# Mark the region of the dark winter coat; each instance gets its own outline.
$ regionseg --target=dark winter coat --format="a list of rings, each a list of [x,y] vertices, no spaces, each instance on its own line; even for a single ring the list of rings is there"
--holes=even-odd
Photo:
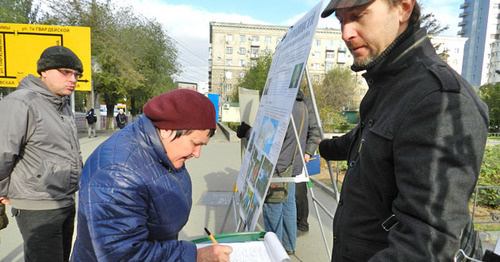
[[[347,160],[349,166],[342,187],[341,194],[334,220],[333,261],[453,261],[454,254],[458,251],[461,232],[470,221],[468,203],[477,180],[486,142],[488,121],[487,108],[467,82],[447,65],[436,53],[424,30],[409,29],[387,51],[380,62],[363,75],[370,88],[360,104],[360,124],[350,132],[340,138],[323,141],[320,145],[320,153],[324,158],[332,160]]]
[[[177,240],[179,232],[187,222],[192,203],[191,195],[192,191],[191,180],[184,166],[178,169],[174,168],[167,156],[163,145],[150,119],[142,115],[135,122],[118,132],[98,147],[88,159],[82,171],[77,222],[77,234],[71,261],[196,261],[197,250],[194,243]]]

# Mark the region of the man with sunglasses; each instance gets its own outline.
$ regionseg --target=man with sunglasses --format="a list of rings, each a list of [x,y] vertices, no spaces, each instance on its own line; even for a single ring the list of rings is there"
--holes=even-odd
[[[24,261],[69,261],[74,228],[75,206],[74,200],[82,167],[82,161],[74,117],[67,98],[75,89],[77,81],[82,75],[83,69],[81,61],[70,49],[60,46],[52,46],[43,51],[37,63],[37,70],[39,77],[30,74],[21,81],[17,89],[0,101],[0,169],[0,203],[12,205],[12,210],[24,241]]]

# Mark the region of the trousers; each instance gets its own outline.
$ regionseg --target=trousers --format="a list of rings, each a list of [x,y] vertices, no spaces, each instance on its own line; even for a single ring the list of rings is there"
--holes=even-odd
[[[288,198],[282,203],[264,203],[263,208],[263,212],[264,226],[266,231],[270,231],[275,233],[285,249],[289,251],[294,251],[296,246],[296,241],[297,229],[296,220],[297,214],[295,200],[295,183],[291,182],[289,186],[289,191]]]
[[[295,196],[296,200],[297,216],[297,229],[305,232],[309,231],[308,217],[309,213],[309,207],[307,191],[308,191],[307,186],[308,182],[305,182],[301,183],[297,183],[296,186]]]
[[[24,258],[26,262],[43,262],[48,261],[61,262],[69,261],[72,244],[72,239],[74,230],[75,214],[75,205],[58,209],[48,210],[21,210],[12,208],[12,212],[15,217],[22,236],[24,241]]]

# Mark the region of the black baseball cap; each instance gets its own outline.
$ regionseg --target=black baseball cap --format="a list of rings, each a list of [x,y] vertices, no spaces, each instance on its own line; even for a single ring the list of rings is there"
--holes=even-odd
[[[321,16],[323,18],[327,17],[334,13],[336,9],[354,7],[364,5],[365,5],[375,0],[331,0],[330,2],[322,13]]]

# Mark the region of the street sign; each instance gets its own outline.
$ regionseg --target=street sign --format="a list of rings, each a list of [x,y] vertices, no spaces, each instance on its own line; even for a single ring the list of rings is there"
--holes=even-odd
[[[89,27],[56,26],[48,25],[19,24],[0,23],[0,87],[9,87],[16,88],[21,80],[29,74],[38,76],[36,64],[42,52],[47,48],[51,46],[60,45],[70,49],[81,59],[83,66],[83,77],[77,81],[76,91],[91,91],[91,52],[90,31]]]

